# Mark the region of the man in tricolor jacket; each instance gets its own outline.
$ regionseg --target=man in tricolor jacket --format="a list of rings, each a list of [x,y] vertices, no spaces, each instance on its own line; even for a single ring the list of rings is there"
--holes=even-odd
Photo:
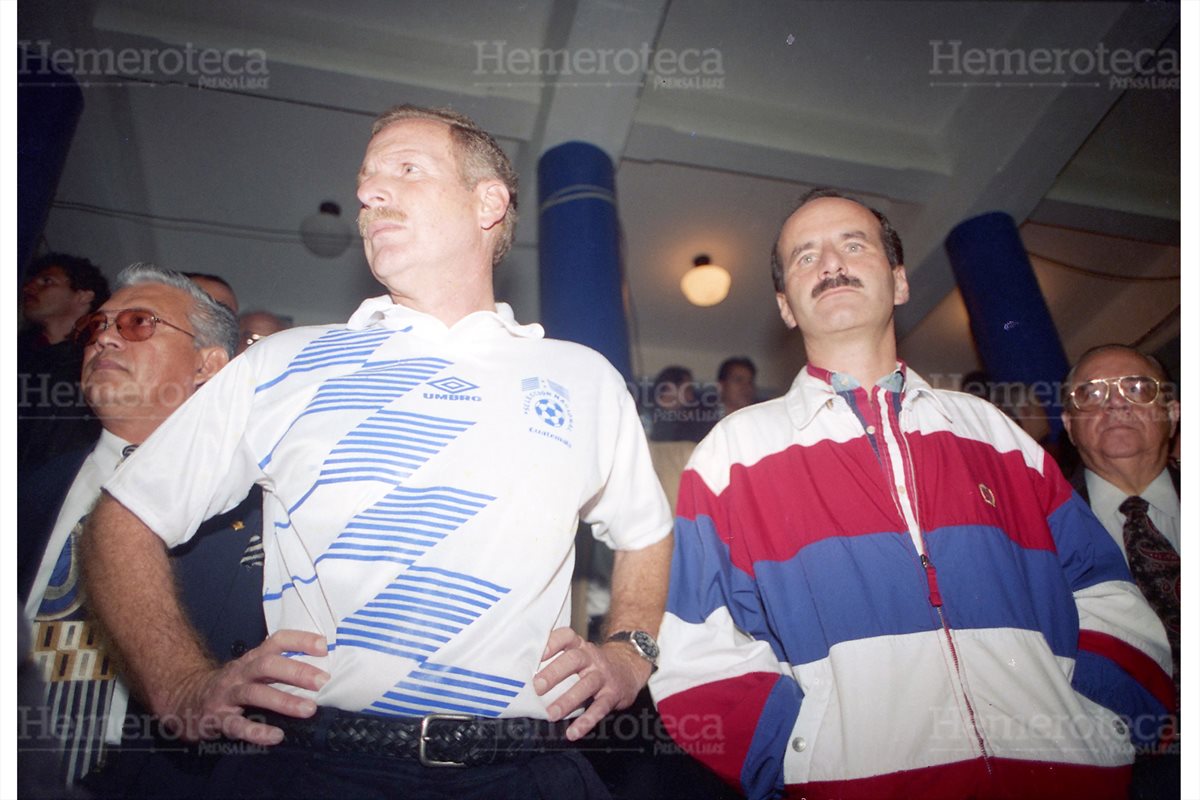
[[[1173,699],[1170,650],[1161,624],[1140,596],[1118,549],[1045,452],[996,408],[974,396],[935,389],[897,358],[893,310],[909,296],[900,239],[884,215],[827,189],[807,194],[782,227],[771,259],[779,309],[787,327],[800,329],[809,361],[786,395],[725,417],[696,450],[682,478],[676,518],[676,542],[659,669],[649,683],[664,722],[680,745],[750,797],[929,798],[1125,797],[1134,750],[1130,737],[1142,715],[1158,715]]]

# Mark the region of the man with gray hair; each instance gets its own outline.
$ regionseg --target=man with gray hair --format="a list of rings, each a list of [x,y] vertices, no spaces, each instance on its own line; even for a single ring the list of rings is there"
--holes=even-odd
[[[631,705],[653,669],[669,567],[672,517],[653,472],[640,420],[622,377],[601,355],[577,344],[546,339],[540,325],[521,325],[494,295],[493,269],[511,245],[517,200],[516,174],[496,141],[472,121],[453,112],[401,105],[377,119],[358,175],[359,223],[368,265],[388,293],[365,301],[347,323],[282,330],[249,348],[158,432],[107,484],[87,536],[88,590],[155,713],[177,719],[189,739],[226,735],[271,747],[264,757],[222,759],[209,795],[303,796],[606,797],[608,792],[588,763],[569,747],[611,711]],[[223,667],[206,657],[172,600],[165,548],[187,541],[204,518],[233,504],[256,484],[264,488],[264,608],[272,634],[261,646]],[[608,636],[599,646],[568,628],[575,533],[581,519],[615,552]]]
[[[134,264],[120,273],[115,293],[95,311],[78,319],[73,335],[83,353],[81,384],[85,399],[102,424],[102,432],[94,447],[55,459],[23,483],[19,512],[19,590],[27,620],[33,628],[33,658],[46,685],[46,717],[29,708],[22,713],[31,730],[47,719],[63,749],[60,775],[68,786],[107,761],[106,747],[120,741],[128,694],[90,616],[80,581],[79,524],[99,495],[101,486],[127,454],[143,442],[172,412],[229,362],[235,348],[237,328],[232,314],[180,273],[145,264]],[[249,638],[248,647],[265,636],[264,623],[255,614],[262,569],[241,569],[236,538],[221,537],[218,547],[235,547],[231,554],[214,560],[208,537],[198,540],[187,558],[174,559],[186,604],[210,643]],[[240,528],[241,548],[260,525],[246,523],[261,514],[250,500],[220,521]],[[215,653],[229,659],[228,645],[213,644]],[[219,574],[220,584],[207,579]]]

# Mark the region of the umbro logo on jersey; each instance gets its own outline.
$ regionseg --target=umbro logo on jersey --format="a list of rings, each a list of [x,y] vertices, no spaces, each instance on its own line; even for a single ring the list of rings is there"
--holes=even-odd
[[[481,402],[483,398],[478,395],[472,395],[466,393],[479,388],[479,386],[463,379],[451,376],[427,383],[429,387],[438,390],[437,392],[424,392],[423,398],[434,400],[469,401]]]

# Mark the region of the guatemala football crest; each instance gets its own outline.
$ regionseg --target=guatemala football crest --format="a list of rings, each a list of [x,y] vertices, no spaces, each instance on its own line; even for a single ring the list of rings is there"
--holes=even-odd
[[[571,447],[569,434],[573,431],[573,416],[570,407],[568,390],[559,384],[543,378],[531,377],[521,380],[522,400],[522,411],[529,424],[528,432],[558,441],[566,446]]]

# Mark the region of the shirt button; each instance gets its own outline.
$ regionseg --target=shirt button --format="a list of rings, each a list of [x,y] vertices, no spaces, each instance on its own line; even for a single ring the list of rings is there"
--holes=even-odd
[[[795,737],[791,743],[792,748],[797,752],[802,752],[807,748],[807,743],[803,737]]]
[[[902,486],[897,486],[895,490],[901,494],[908,494],[908,490],[906,489]]]
[[[825,405],[827,409],[832,409],[832,408],[834,404],[834,400],[831,398],[827,400]]]
[[[866,433],[870,435],[874,435],[876,431],[876,430],[875,426],[871,425],[869,425],[866,429]]]

